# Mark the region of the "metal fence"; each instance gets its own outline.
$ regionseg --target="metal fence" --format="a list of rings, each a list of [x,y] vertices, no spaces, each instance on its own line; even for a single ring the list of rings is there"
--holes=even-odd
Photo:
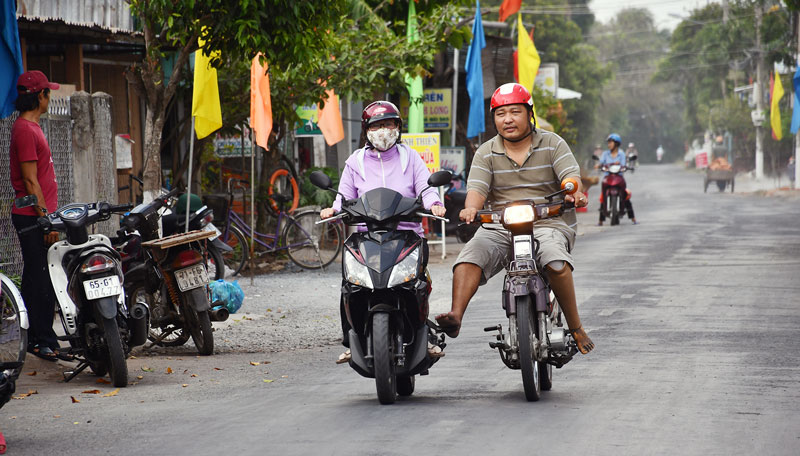
[[[58,186],[58,199],[60,205],[73,200],[75,180],[73,174],[72,133],[72,123],[69,99],[54,99],[50,103],[48,115],[44,116],[40,119],[40,124],[51,149]],[[0,120],[0,262],[5,263],[0,267],[6,274],[21,274],[23,261],[15,229],[12,224],[10,215],[11,207],[15,194],[10,179],[10,138],[12,126],[17,118],[16,112],[11,116]]]

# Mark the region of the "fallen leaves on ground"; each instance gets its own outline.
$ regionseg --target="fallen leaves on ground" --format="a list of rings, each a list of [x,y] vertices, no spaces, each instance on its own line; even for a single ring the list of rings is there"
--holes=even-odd
[[[182,388],[183,386],[184,388],[190,386],[187,384],[182,384]]]
[[[257,366],[261,364],[260,362],[255,362],[251,361],[249,364],[253,366]]]
[[[197,377],[197,374],[191,374],[191,377]]]
[[[172,367],[167,367],[166,370],[166,374],[172,374],[173,372],[174,371],[170,368]]]
[[[34,371],[27,373],[26,374],[26,375],[33,376],[37,375],[37,371],[34,370]]]
[[[101,392],[100,390],[96,389],[92,390],[87,390],[81,392],[84,394],[100,394]]]
[[[142,371],[149,372],[153,372],[153,369],[147,366],[142,366],[141,369]]]
[[[29,392],[27,393],[22,393],[16,396],[13,396],[14,399],[21,399],[25,398],[34,394],[38,394],[38,391],[36,390],[29,390]]]
[[[109,397],[116,396],[120,390],[119,388],[116,389],[102,396],[103,397]]]
[[[70,396],[71,398],[72,403],[80,403],[80,400],[76,399],[74,396]]]
[[[96,381],[96,383],[105,384],[111,384],[111,382],[110,381],[105,379],[106,378],[98,378]]]
[[[144,377],[140,375],[136,377],[138,380],[142,380],[143,378]]]
[[[275,381],[271,379],[270,379],[263,379],[263,382],[266,383],[271,383]]]
[[[224,370],[223,368],[214,367],[213,369],[219,371]]]

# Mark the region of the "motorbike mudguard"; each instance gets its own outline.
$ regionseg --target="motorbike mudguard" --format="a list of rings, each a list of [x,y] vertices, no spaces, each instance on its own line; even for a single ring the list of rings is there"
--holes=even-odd
[[[94,306],[98,312],[103,318],[108,319],[115,318],[117,314],[117,309],[118,301],[116,296],[108,296],[110,297],[101,298],[93,301]]]
[[[233,251],[233,248],[224,242],[221,241],[219,237],[217,237],[210,243],[214,246],[220,251],[223,252],[228,252]]]
[[[536,311],[547,311],[548,303],[548,290],[542,278],[536,274],[528,277],[516,276],[506,276],[502,292],[503,300],[503,306],[506,312],[507,317],[516,313],[515,302],[515,297],[530,295],[534,302]]]
[[[197,312],[201,312],[209,310],[211,306],[209,300],[205,287],[200,287],[184,292],[184,296],[188,299],[188,304],[192,306]]]
[[[10,278],[4,275],[0,274],[0,278],[13,297],[18,306],[19,319],[20,327],[23,329],[29,329],[29,322],[27,310],[20,292],[19,291],[16,286]]]
[[[424,325],[416,330],[413,344],[408,346],[406,350],[406,361],[404,366],[396,366],[396,375],[415,375],[429,368],[432,364],[431,359],[427,356],[428,326]],[[351,329],[348,334],[351,356],[350,365],[356,372],[365,377],[370,378],[374,378],[374,369],[368,364],[360,336]]]

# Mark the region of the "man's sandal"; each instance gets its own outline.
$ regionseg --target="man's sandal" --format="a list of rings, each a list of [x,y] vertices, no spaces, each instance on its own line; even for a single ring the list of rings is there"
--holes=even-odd
[[[47,346],[36,344],[29,346],[27,351],[32,354],[42,359],[53,362],[57,361],[58,358],[55,352]]]
[[[352,356],[351,351],[352,350],[348,349],[346,351],[339,355],[338,359],[336,360],[336,364],[342,364],[347,363],[351,360]]]

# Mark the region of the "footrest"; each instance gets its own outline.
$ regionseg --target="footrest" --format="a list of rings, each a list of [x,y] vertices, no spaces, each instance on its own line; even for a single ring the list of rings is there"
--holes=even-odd
[[[484,330],[486,332],[497,331],[501,331],[501,325],[497,325],[489,327],[485,327]]]

